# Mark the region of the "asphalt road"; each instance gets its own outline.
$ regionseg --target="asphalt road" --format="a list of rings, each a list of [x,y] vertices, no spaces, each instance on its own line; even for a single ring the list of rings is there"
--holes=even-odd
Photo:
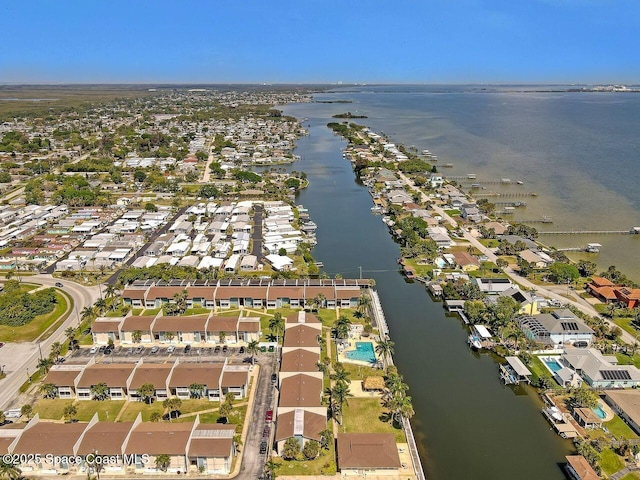
[[[256,356],[256,360],[260,363],[260,373],[257,386],[255,401],[248,432],[243,448],[245,449],[239,474],[236,478],[242,480],[255,480],[263,477],[265,462],[270,454],[270,448],[275,431],[275,422],[266,423],[265,419],[266,411],[271,409],[275,412],[275,408],[277,396],[277,391],[271,380],[271,375],[277,371],[277,355],[263,355]],[[259,450],[261,441],[267,442],[268,449],[266,454],[260,454]],[[263,438],[263,432],[267,424],[270,428],[268,438]]]
[[[79,320],[79,313],[87,306],[91,306],[99,297],[99,287],[85,287],[72,282],[54,278],[49,275],[35,275],[33,276],[25,277],[25,281],[41,284],[47,286],[54,286],[58,282],[63,284],[62,290],[72,298],[75,304],[69,316],[50,337],[40,342],[40,346],[43,356],[48,356],[52,344],[57,341],[63,342],[66,338],[64,334],[65,329],[71,326],[75,327]],[[40,356],[37,342],[29,342],[30,348],[24,350],[24,357],[17,362],[13,359],[18,366],[7,372],[7,377],[0,381],[0,409],[6,409],[13,399],[17,396],[19,387],[27,380],[27,371],[31,373],[36,371]],[[0,351],[0,363],[2,363],[4,346]]]

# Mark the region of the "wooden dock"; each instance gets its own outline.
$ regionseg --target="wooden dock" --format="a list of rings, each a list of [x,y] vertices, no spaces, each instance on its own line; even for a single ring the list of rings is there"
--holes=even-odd
[[[476,193],[472,196],[479,197],[492,197],[513,198],[536,197],[539,195],[535,192],[512,192],[504,193],[490,192],[488,193]]]
[[[612,234],[633,234],[633,231],[625,230],[569,230],[567,231],[542,231],[537,233],[540,235],[589,235]]]

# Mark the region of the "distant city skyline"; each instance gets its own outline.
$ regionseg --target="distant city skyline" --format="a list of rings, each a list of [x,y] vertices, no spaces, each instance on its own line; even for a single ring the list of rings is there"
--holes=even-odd
[[[640,2],[629,0],[531,0],[527,2],[507,2],[496,0],[416,0],[353,2],[336,0],[215,2],[191,0],[172,1],[158,0],[91,2],[73,0],[58,2],[35,0],[24,2],[7,1],[2,4],[4,41],[0,49],[0,83],[330,83],[548,83],[640,83],[640,59],[637,52],[637,33],[640,29]]]

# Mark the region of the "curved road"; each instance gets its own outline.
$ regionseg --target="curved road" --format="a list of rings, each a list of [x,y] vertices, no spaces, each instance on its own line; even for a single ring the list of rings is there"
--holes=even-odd
[[[77,315],[87,306],[91,306],[99,297],[99,286],[87,287],[62,279],[54,278],[50,275],[39,274],[34,276],[24,277],[25,281],[53,287],[58,282],[62,283],[64,287],[60,289],[73,299],[74,303],[72,310],[67,318],[52,335],[40,342],[40,346],[43,356],[48,356],[52,344],[57,341],[63,342],[66,338],[64,332],[66,328],[77,326],[78,320]],[[40,356],[36,341],[25,343],[30,347],[24,350],[24,356],[18,361],[18,366],[7,372],[7,377],[0,381],[0,410],[5,409],[17,395],[19,387],[26,381],[27,371],[34,373]],[[10,345],[6,344],[0,352],[0,358],[6,353],[2,351]]]
[[[510,267],[503,269],[505,274],[515,282],[529,289],[534,290],[548,298],[560,301],[564,304],[570,304],[586,314],[604,319],[611,326],[616,326],[614,322],[599,315],[599,313],[589,304],[571,300],[543,286],[535,284],[520,275]],[[463,229],[463,235],[466,240],[486,256],[491,262],[495,263],[498,257],[488,248],[480,242],[467,231]],[[420,193],[423,202],[430,201],[427,195],[415,186],[414,182],[402,173],[397,171],[401,178],[409,188]],[[456,228],[458,227],[457,222],[442,209],[438,206],[432,204],[432,208],[444,219],[451,225]],[[624,330],[622,330],[621,338],[624,342],[632,345],[636,342],[636,338],[632,335]]]

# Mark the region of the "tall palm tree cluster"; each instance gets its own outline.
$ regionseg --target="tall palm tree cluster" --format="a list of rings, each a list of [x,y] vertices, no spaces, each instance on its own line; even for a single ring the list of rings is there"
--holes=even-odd
[[[392,366],[388,368],[385,378],[385,390],[382,399],[383,406],[389,410],[388,419],[400,425],[402,422],[402,418],[410,419],[414,414],[411,398],[407,393],[409,388],[405,382],[402,375],[398,373],[396,368]]]
[[[269,328],[271,333],[271,337],[273,337],[278,344],[279,338],[284,332],[285,328],[285,323],[281,313],[277,312],[273,316],[269,321]]]
[[[348,338],[349,336],[351,321],[349,318],[343,315],[339,315],[341,316],[337,319],[332,328],[332,334],[334,338],[343,340]]]
[[[342,424],[343,414],[343,406],[348,404],[347,398],[351,396],[349,382],[349,375],[342,364],[337,361],[334,365],[334,372],[329,376],[334,382],[333,386],[327,389],[326,393],[330,400],[330,407],[333,418],[340,424]]]

